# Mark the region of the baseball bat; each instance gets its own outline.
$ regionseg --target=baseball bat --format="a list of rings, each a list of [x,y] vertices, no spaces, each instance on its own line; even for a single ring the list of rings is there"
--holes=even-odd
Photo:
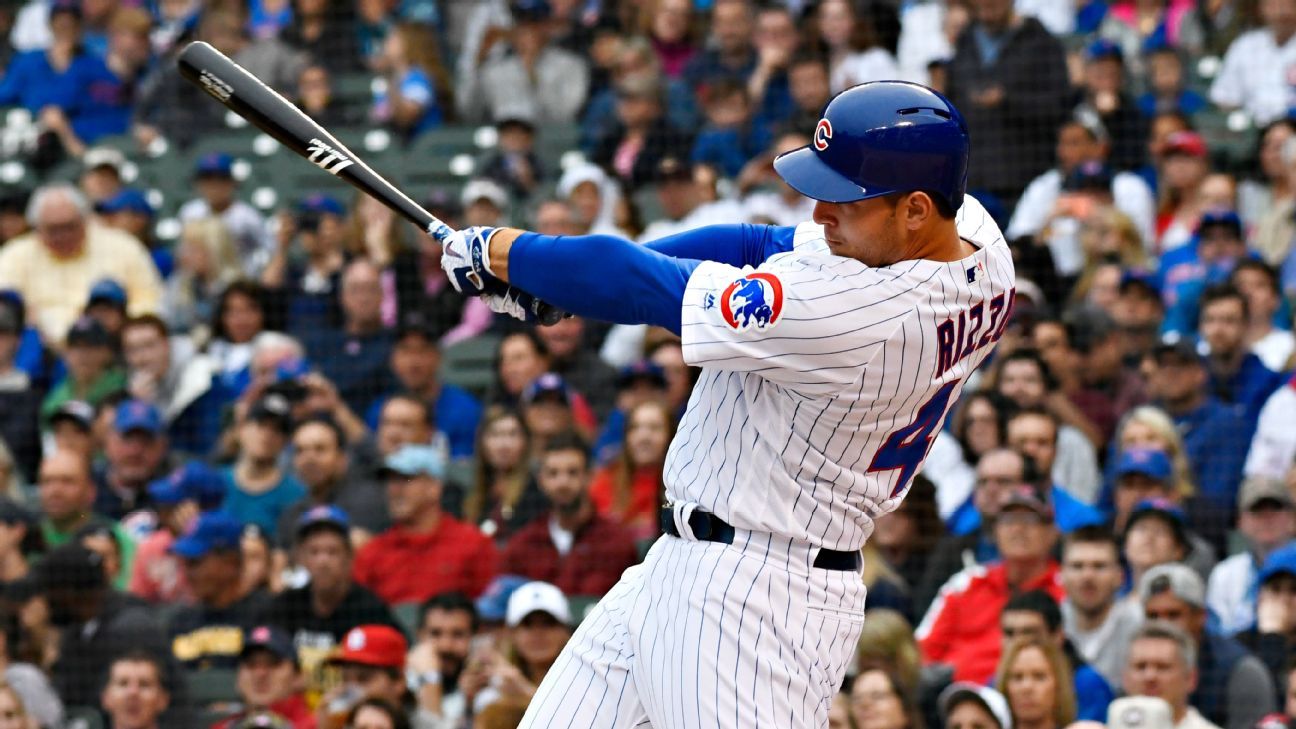
[[[183,77],[201,88],[223,105],[313,164],[374,198],[443,243],[454,231],[376,172],[331,134],[297,107],[207,42],[191,42],[178,56],[178,67]],[[562,312],[537,298],[532,305],[532,312],[542,324],[553,324],[563,316]]]

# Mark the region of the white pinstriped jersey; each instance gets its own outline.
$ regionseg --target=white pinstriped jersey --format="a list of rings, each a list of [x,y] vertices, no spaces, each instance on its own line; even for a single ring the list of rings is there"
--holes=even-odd
[[[737,527],[802,540],[827,549],[858,550],[872,532],[872,519],[897,507],[969,373],[977,367],[1001,335],[1012,305],[1015,278],[1011,254],[999,229],[978,201],[967,195],[957,217],[958,234],[979,249],[956,263],[914,260],[877,268],[830,253],[819,225],[805,222],[796,229],[793,251],[775,255],[755,269],[704,261],[691,275],[683,301],[682,336],[685,361],[703,369],[667,457],[664,476],[668,500],[694,502]]]

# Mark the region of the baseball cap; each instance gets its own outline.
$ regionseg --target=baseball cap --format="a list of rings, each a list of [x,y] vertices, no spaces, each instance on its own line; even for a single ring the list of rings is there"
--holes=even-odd
[[[1264,501],[1273,501],[1284,508],[1291,509],[1296,505],[1286,484],[1281,480],[1275,478],[1263,476],[1252,476],[1243,480],[1239,490],[1238,503],[1239,511],[1249,511]]]
[[[396,475],[408,477],[424,475],[437,479],[444,479],[446,463],[440,449],[430,445],[406,444],[387,457],[378,471],[380,476]]]
[[[163,506],[172,506],[187,500],[194,500],[202,511],[206,511],[218,508],[223,502],[227,488],[226,483],[219,471],[199,461],[189,461],[165,477],[154,481],[148,485],[148,495],[154,503]]]
[[[494,578],[475,602],[475,607],[480,619],[486,623],[503,623],[506,617],[509,600],[513,592],[530,581],[525,577],[514,575],[501,575]]]
[[[1105,38],[1098,38],[1091,42],[1085,49],[1085,59],[1090,62],[1107,59],[1114,59],[1123,63],[1123,52],[1120,46],[1113,41]]]
[[[946,687],[939,695],[938,704],[941,715],[947,718],[952,709],[958,704],[966,700],[976,701],[995,719],[1001,729],[1012,729],[1011,713],[1006,698],[995,689],[970,682],[955,682]]]
[[[422,312],[415,310],[407,313],[401,317],[396,330],[395,338],[398,343],[407,336],[419,336],[431,343],[436,344],[439,339],[436,330],[430,318]]]
[[[1126,534],[1139,521],[1145,518],[1160,518],[1170,526],[1181,545],[1186,549],[1191,547],[1188,536],[1186,524],[1186,516],[1183,510],[1176,504],[1164,498],[1157,498],[1143,499],[1138,502],[1128,517],[1126,525]]]
[[[195,177],[232,178],[234,158],[230,155],[220,152],[213,152],[201,156],[196,162]]]
[[[124,309],[127,303],[127,294],[124,288],[116,281],[110,278],[99,279],[91,288],[87,300],[87,306],[92,306],[99,303],[109,303]]]
[[[1063,189],[1070,192],[1091,191],[1110,191],[1113,178],[1112,170],[1105,163],[1094,161],[1089,161],[1080,164],[1067,176],[1063,184]]]
[[[511,13],[515,22],[539,21],[547,19],[551,16],[552,10],[548,0],[511,0]]]
[[[1259,719],[1254,726],[1255,729],[1291,729],[1294,723],[1285,715],[1281,713],[1272,713],[1264,716]]]
[[[1273,577],[1283,574],[1288,574],[1296,576],[1296,541],[1292,541],[1268,554],[1258,574],[1258,584],[1263,584]]]
[[[1117,479],[1128,475],[1137,474],[1143,475],[1158,481],[1164,482],[1168,480],[1172,473],[1172,465],[1168,455],[1159,449],[1141,448],[1130,448],[1121,452],[1115,473]]]
[[[310,532],[320,529],[328,529],[339,533],[345,538],[350,534],[350,520],[345,511],[339,507],[329,504],[315,506],[303,512],[297,521],[295,533],[297,539],[301,540]]]
[[[1029,509],[1044,519],[1051,521],[1054,515],[1050,495],[1045,493],[1043,489],[1027,484],[1021,484],[1012,488],[1001,509],[1005,511],[1012,507],[1019,506]]]
[[[109,167],[119,174],[126,161],[125,155],[119,150],[108,147],[95,147],[86,151],[82,157],[83,168],[88,171],[104,167]]]
[[[51,426],[61,421],[66,421],[74,423],[84,432],[89,432],[92,428],[96,413],[95,408],[86,402],[78,400],[68,400],[59,406],[49,418],[49,422]]]
[[[560,589],[549,583],[538,581],[533,581],[522,585],[512,592],[508,600],[505,622],[509,628],[516,627],[528,616],[535,612],[542,612],[549,615],[562,624],[569,625],[571,621],[570,607],[567,599]]]
[[[302,199],[298,204],[298,212],[309,214],[330,214],[338,216],[345,216],[346,212],[345,207],[335,198],[329,195],[321,193],[313,193]]]
[[[693,172],[691,164],[677,157],[667,156],[659,160],[655,168],[655,179],[658,183],[674,181],[693,181]]]
[[[216,551],[234,551],[240,549],[241,540],[243,535],[243,523],[231,515],[221,512],[205,512],[199,516],[188,532],[178,539],[170,548],[173,553],[185,559],[198,559]]]
[[[1180,154],[1203,158],[1208,155],[1208,148],[1203,138],[1198,133],[1190,131],[1177,131],[1167,135],[1163,148],[1163,155]]]
[[[281,660],[290,660],[296,665],[298,658],[292,639],[283,629],[273,625],[259,625],[246,632],[240,654],[240,660],[247,658],[252,653],[258,651],[264,651]]]
[[[570,403],[570,391],[564,379],[558,374],[550,372],[542,374],[538,377],[524,389],[521,398],[522,404],[531,404],[539,398],[548,395],[557,395],[565,402]]]
[[[109,347],[112,343],[111,337],[101,322],[91,316],[81,316],[72,324],[67,333],[66,338],[67,346],[86,346]]]
[[[1168,591],[1181,600],[1197,608],[1205,608],[1205,586],[1201,578],[1192,568],[1180,563],[1168,563],[1155,566],[1144,574],[1138,585],[1140,603],[1145,604],[1153,596]]]
[[[1235,211],[1228,209],[1211,209],[1203,213],[1196,231],[1200,237],[1208,227],[1224,227],[1237,237],[1242,237],[1243,229],[1241,219]]]
[[[1164,699],[1148,696],[1130,696],[1116,699],[1109,705],[1107,715],[1107,729],[1171,729],[1175,726],[1170,706]]]
[[[1201,354],[1192,340],[1187,338],[1178,338],[1172,341],[1162,341],[1155,346],[1152,352],[1154,361],[1158,364],[1162,363],[1165,358],[1169,357],[1181,364],[1200,364],[1202,360]]]
[[[294,729],[295,725],[289,720],[283,716],[268,710],[260,710],[239,718],[228,725],[228,729]]]
[[[502,186],[492,180],[481,178],[477,178],[470,181],[465,185],[461,194],[461,204],[466,207],[479,200],[484,199],[501,209],[507,208],[509,203],[509,196]]]
[[[664,371],[662,368],[649,360],[641,360],[623,367],[619,372],[616,384],[618,388],[624,388],[638,382],[646,382],[663,388],[667,385]]]
[[[143,191],[131,188],[124,188],[115,195],[101,202],[97,206],[98,211],[103,214],[111,214],[121,212],[131,212],[153,217],[156,212]]]
[[[157,408],[151,404],[144,401],[131,399],[121,402],[116,408],[114,420],[114,429],[119,435],[137,431],[142,431],[154,436],[160,434],[164,428],[161,415]]]
[[[331,663],[347,663],[398,669],[404,669],[407,647],[407,641],[401,633],[391,626],[374,624],[354,627],[345,634],[341,644],[327,661]]]
[[[247,415],[248,419],[259,422],[266,422],[272,424],[282,432],[286,433],[291,430],[292,422],[291,404],[282,394],[270,393],[259,399],[249,410]]]
[[[107,579],[101,555],[75,541],[63,545],[46,554],[38,563],[35,569],[35,585],[40,592],[56,589],[89,590],[106,587]]]

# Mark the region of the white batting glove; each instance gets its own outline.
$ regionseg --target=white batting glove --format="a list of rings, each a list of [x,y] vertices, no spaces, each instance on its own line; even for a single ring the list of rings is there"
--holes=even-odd
[[[489,238],[498,229],[490,227],[473,227],[454,232],[442,240],[443,250],[441,266],[455,290],[466,295],[480,295],[498,288],[492,284],[502,284],[489,270]]]

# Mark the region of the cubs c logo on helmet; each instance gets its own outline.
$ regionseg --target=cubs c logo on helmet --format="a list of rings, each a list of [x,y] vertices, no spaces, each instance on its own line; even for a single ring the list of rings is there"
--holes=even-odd
[[[737,332],[754,328],[758,331],[766,331],[779,322],[783,306],[783,287],[778,277],[769,272],[754,272],[746,275],[730,284],[720,295],[720,312],[726,324]]]
[[[813,140],[814,148],[819,151],[823,151],[827,150],[829,141],[833,135],[833,131],[831,123],[828,119],[824,118],[819,121],[815,129]]]

